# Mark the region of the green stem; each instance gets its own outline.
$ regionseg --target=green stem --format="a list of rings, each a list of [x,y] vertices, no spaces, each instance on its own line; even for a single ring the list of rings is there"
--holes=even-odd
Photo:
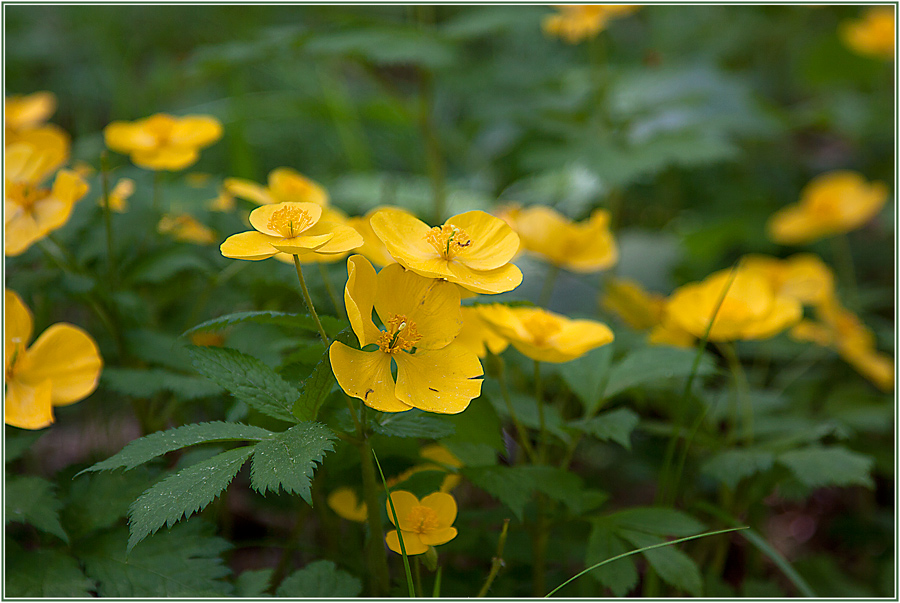
[[[534,360],[534,378],[535,396],[537,401],[539,420],[539,439],[537,459],[539,464],[545,464],[547,453],[547,432],[546,428],[542,384],[540,372],[540,361]]]
[[[438,566],[434,582],[434,585],[432,594],[432,598],[440,598],[442,575],[442,566]]]
[[[116,277],[115,262],[113,248],[113,238],[111,220],[111,210],[109,204],[109,176],[108,153],[103,151],[100,157],[101,176],[102,194],[103,202],[102,206],[106,239],[108,270],[108,274],[110,289],[114,289],[116,281]]]
[[[306,284],[304,279],[298,255],[293,255],[294,263],[300,284],[304,300],[310,313],[313,318],[320,335],[326,347],[330,346],[330,341],[322,325],[316,312]]]
[[[478,598],[485,597],[498,573],[500,569],[505,565],[502,557],[507,537],[508,528],[510,520],[507,517],[504,522],[499,539],[496,553],[492,560],[491,568],[487,578],[484,584],[476,596]]]
[[[324,263],[319,262],[318,265],[326,291],[335,309],[335,314],[341,318],[346,318],[346,312],[345,312],[342,304],[340,304],[337,296],[330,279]]]
[[[415,592],[417,597],[422,598],[423,596],[423,592],[421,578],[421,564],[419,556],[414,556],[414,582]]]
[[[737,407],[743,410],[743,419],[741,427],[742,440],[747,444],[751,444],[753,440],[753,424],[754,420],[752,404],[747,394],[748,386],[746,376],[733,344],[728,343],[718,346],[728,364],[733,377],[736,397]],[[732,421],[731,432],[737,432],[737,417],[735,412]]]
[[[397,514],[395,506],[392,499],[392,493],[387,483],[379,461],[373,450],[372,454],[378,469],[386,495],[392,521],[397,528],[398,541],[401,549],[401,553],[407,582],[408,590],[410,598],[415,598],[415,588],[410,568],[409,559],[406,549],[402,532],[399,528],[400,523]]]
[[[373,463],[373,451],[367,438],[363,437],[358,449],[360,455],[364,498],[367,508],[368,538],[365,548],[369,576],[371,581],[372,596],[386,596],[389,591],[389,576],[387,560],[384,543],[384,534],[381,519],[380,507],[378,495],[379,491],[377,484],[375,470]]]
[[[526,429],[519,420],[514,410],[509,393],[506,377],[505,362],[498,356],[493,356],[497,361],[499,369],[498,381],[500,386],[502,395],[509,413],[517,432],[520,445],[524,450],[529,461],[533,464],[536,459],[534,450],[530,442]]]
[[[859,311],[858,302],[858,291],[852,253],[848,238],[846,234],[841,234],[831,238],[831,247],[835,265],[837,266],[846,287],[848,300],[848,305],[855,310]]]
[[[539,299],[538,305],[544,308],[547,308],[552,298],[555,283],[561,268],[555,264],[549,264]]]

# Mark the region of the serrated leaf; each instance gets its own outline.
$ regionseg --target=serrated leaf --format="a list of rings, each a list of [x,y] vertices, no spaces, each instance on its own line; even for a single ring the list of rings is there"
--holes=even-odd
[[[328,451],[333,451],[332,442],[335,436],[331,430],[319,423],[308,422],[299,424],[257,445],[251,468],[251,486],[263,495],[270,490],[276,493],[282,488],[289,493],[299,494],[308,504],[312,505],[310,482],[317,465]]]
[[[205,347],[190,346],[187,350],[192,357],[194,367],[200,372],[258,411],[277,419],[292,423],[297,422],[292,412],[294,402],[301,395],[298,390],[265,364],[253,357],[229,348]]]
[[[688,377],[692,371],[696,350],[661,347],[638,350],[628,355],[611,368],[607,384],[602,397],[609,398],[635,386],[663,379]],[[715,362],[708,354],[704,353],[698,365],[697,376],[713,375],[717,370]]]
[[[663,581],[694,596],[701,596],[702,590],[702,578],[695,562],[683,552],[671,546],[667,546],[646,551],[641,553],[647,560]],[[662,538],[642,532],[627,530],[617,530],[618,534],[637,548],[655,545],[664,542]]]
[[[170,527],[183,518],[188,518],[195,512],[202,510],[228,486],[241,467],[254,452],[255,446],[247,446],[224,452],[206,461],[192,466],[164,479],[147,490],[131,505],[129,512],[130,537],[128,543],[129,551],[144,538],[153,533],[165,524]]]
[[[582,402],[588,415],[592,413],[603,403],[603,391],[610,369],[614,349],[614,345],[606,345],[591,351],[579,358],[560,365],[560,373],[568,386]]]
[[[589,419],[570,422],[568,426],[590,435],[602,441],[613,440],[629,450],[631,449],[630,435],[639,422],[639,416],[631,410],[626,408],[621,408],[604,412]]]
[[[311,563],[287,577],[277,589],[276,595],[280,597],[327,598],[354,598],[359,596],[362,590],[362,584],[360,580],[348,573],[337,568],[333,562],[326,560],[319,560]]]
[[[111,526],[127,515],[130,505],[152,481],[149,471],[144,468],[136,468],[129,471],[122,470],[90,474],[82,477],[71,482],[66,502],[61,514],[61,520],[67,532],[76,540],[93,532]]]
[[[509,508],[520,521],[523,519],[525,506],[529,501],[535,488],[534,477],[525,466],[491,466],[489,467],[465,467],[461,471],[473,484],[490,494]]]
[[[8,476],[5,481],[4,493],[5,497],[5,522],[20,522],[29,524],[43,531],[54,535],[68,543],[69,539],[60,522],[59,513],[61,505],[54,492],[55,488],[54,484],[42,478],[33,476]]]
[[[248,597],[252,598],[267,597],[271,596],[267,592],[274,569],[271,568],[256,570],[244,570],[235,580],[235,597]]]
[[[555,467],[545,466],[528,466],[523,467],[531,477],[535,488],[554,500],[565,503],[575,515],[580,515],[585,494],[581,478],[573,473]]]
[[[455,426],[444,418],[415,409],[406,412],[385,414],[381,423],[373,424],[373,430],[377,433],[384,435],[402,438],[414,437],[418,438],[439,439],[455,434]]]
[[[90,598],[94,583],[83,574],[77,560],[58,550],[41,550],[25,551],[13,542],[7,540],[5,554],[6,560],[4,598]]]
[[[718,480],[733,490],[742,479],[771,468],[774,463],[774,455],[770,452],[762,450],[746,449],[733,449],[715,455],[700,466],[702,472]]]
[[[267,324],[300,329],[311,332],[317,332],[317,327],[311,315],[272,311],[250,311],[234,313],[226,315],[206,321],[184,332],[183,337],[194,333],[211,331],[216,332],[241,323],[248,322]],[[327,334],[333,338],[345,328],[347,323],[337,318],[320,314],[319,318]]]
[[[608,515],[604,518],[618,528],[658,535],[688,536],[702,532],[706,527],[703,523],[683,512],[671,508],[653,507],[634,507]]]
[[[587,544],[585,563],[588,567],[628,552],[629,548],[613,531],[609,523],[603,520],[592,522],[592,527]],[[589,575],[605,587],[609,588],[615,597],[622,597],[635,587],[638,581],[638,573],[632,558],[624,558],[592,570]]]
[[[871,488],[875,486],[870,475],[874,462],[874,458],[847,449],[841,446],[812,446],[807,448],[782,453],[777,458],[778,462],[788,467],[799,481],[810,488],[826,486],[842,486],[861,485]]]
[[[163,454],[189,446],[210,442],[247,441],[258,441],[271,437],[274,433],[262,428],[236,423],[229,423],[216,421],[183,426],[168,430],[154,433],[131,442],[117,454],[86,469],[80,473],[110,470],[120,468],[131,469]]]
[[[228,594],[232,587],[220,579],[231,573],[220,555],[231,547],[227,541],[209,534],[213,531],[200,522],[188,522],[151,536],[127,553],[125,544],[127,533],[124,527],[83,542],[79,547],[79,558],[83,561],[86,574],[97,582],[98,596],[127,598],[136,597],[150,598],[173,597],[215,597]]]
[[[302,421],[313,421],[317,418],[318,412],[327,397],[330,393],[336,381],[332,369],[327,349],[309,377],[304,381],[302,391],[297,399],[293,402],[292,412],[295,417]]]
[[[220,387],[206,379],[194,376],[181,374],[171,371],[157,368],[151,369],[131,369],[115,367],[104,368],[101,379],[104,386],[120,394],[142,398],[147,398],[164,391],[170,392],[183,399],[187,400],[217,395],[223,391]]]

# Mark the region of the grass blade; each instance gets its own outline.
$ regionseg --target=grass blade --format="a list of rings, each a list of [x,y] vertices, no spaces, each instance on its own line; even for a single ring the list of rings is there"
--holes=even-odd
[[[408,586],[410,599],[416,597],[414,585],[408,557],[402,535],[399,525],[399,521],[392,501],[390,488],[388,486],[386,480],[374,449],[373,448],[372,453],[381,478],[382,482],[387,493],[387,498],[393,518],[394,524],[397,530]]]

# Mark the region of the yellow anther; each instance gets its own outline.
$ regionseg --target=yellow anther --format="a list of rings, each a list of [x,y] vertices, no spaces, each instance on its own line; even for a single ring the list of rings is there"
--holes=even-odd
[[[462,229],[450,224],[446,224],[440,227],[432,227],[426,235],[426,240],[446,259],[450,259],[464,249],[473,243],[466,232]]]
[[[413,506],[406,518],[405,527],[407,527],[412,531],[420,534],[431,532],[439,527],[438,517],[436,511],[423,505]]]
[[[401,351],[410,351],[421,338],[416,329],[414,323],[408,322],[405,316],[401,315],[394,315],[388,322],[386,326],[386,331],[382,331],[377,342],[381,350],[387,353],[393,353]]]
[[[279,209],[272,213],[267,224],[267,228],[278,233],[285,238],[291,238],[298,235],[308,229],[314,222],[312,216],[304,209],[297,207],[288,205]]]

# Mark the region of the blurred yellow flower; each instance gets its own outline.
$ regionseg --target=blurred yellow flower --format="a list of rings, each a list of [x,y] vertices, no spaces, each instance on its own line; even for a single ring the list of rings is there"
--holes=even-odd
[[[326,255],[344,254],[362,244],[362,237],[353,229],[338,222],[324,219],[325,211],[321,205],[305,202],[285,202],[260,206],[250,213],[249,220],[255,230],[233,235],[221,244],[220,249],[223,256],[235,259],[254,260],[264,260],[280,253],[300,256],[301,262],[314,253]]]
[[[355,491],[348,487],[339,487],[330,493],[326,500],[329,507],[339,516],[345,519],[356,522],[363,523],[367,522],[367,505],[359,500]]]
[[[499,293],[512,290],[521,283],[522,274],[518,267],[509,262],[518,250],[519,238],[505,222],[482,211],[470,211],[450,218],[440,227],[430,227],[407,212],[396,208],[383,208],[370,216],[370,224],[393,258],[403,266],[425,277],[446,279],[477,293]]]
[[[204,188],[209,183],[212,178],[211,174],[203,172],[191,172],[185,175],[185,181],[187,185],[193,188]]]
[[[129,178],[120,178],[109,193],[109,206],[111,210],[120,213],[126,212],[128,208],[127,199],[133,195],[135,188],[135,184],[133,180]],[[97,202],[102,205],[103,201],[102,196]]]
[[[455,499],[447,493],[437,492],[426,496],[420,501],[414,494],[401,490],[390,493],[390,501],[386,502],[387,513],[391,523],[398,527],[402,535],[404,546],[408,555],[416,555],[425,553],[429,547],[444,544],[456,537],[457,529],[452,526],[457,516],[457,507]],[[398,554],[402,554],[397,529],[387,533],[385,540],[389,548]],[[391,501],[397,516],[396,523],[391,508]]]
[[[776,294],[794,298],[806,306],[821,304],[834,296],[834,276],[830,268],[816,255],[809,253],[800,253],[785,259],[780,259],[768,256],[753,254],[742,257],[742,268],[750,272],[755,272],[767,280]]]
[[[23,429],[42,429],[54,422],[52,407],[68,405],[84,399],[96,389],[103,363],[97,345],[89,335],[78,327],[63,322],[49,326],[29,348],[33,327],[32,314],[16,293],[7,289],[5,293],[5,423]]]
[[[376,234],[371,225],[370,219],[377,211],[388,208],[384,206],[372,209],[363,216],[353,217],[349,218],[348,223],[361,234],[365,243],[355,251],[360,254],[377,266],[382,267],[396,262],[389,252],[386,246]],[[390,208],[396,211],[409,213],[400,208]]]
[[[331,366],[339,385],[348,395],[361,399],[367,406],[383,412],[402,412],[414,407],[425,411],[450,414],[464,411],[471,400],[480,395],[483,371],[477,356],[454,342],[462,326],[459,293],[453,284],[420,276],[394,263],[377,273],[365,257],[354,255],[348,259],[348,277],[344,298],[349,320],[362,348],[370,344],[378,345],[374,351],[357,350],[336,341],[330,347]],[[381,331],[372,320],[373,307],[385,329]],[[392,364],[397,364],[396,383],[392,374]]]
[[[157,226],[157,230],[162,234],[170,234],[178,240],[186,242],[204,245],[213,244],[217,239],[215,232],[188,214],[168,214],[163,216]]]
[[[587,38],[595,37],[604,30],[612,19],[626,16],[638,10],[641,5],[566,5],[556,6],[558,13],[545,17],[542,26],[546,34],[559,37],[571,44],[577,43]]]
[[[667,345],[684,348],[693,346],[695,337],[666,319],[665,314],[666,298],[661,295],[645,291],[639,284],[631,280],[609,278],[606,284],[606,291],[601,301],[602,305],[619,316],[626,324],[637,330],[649,330],[648,342],[655,345]]]
[[[399,475],[387,480],[387,486],[390,488],[405,481],[415,474],[424,471],[438,471],[447,472],[438,491],[445,492],[451,492],[461,481],[461,476],[455,473],[448,472],[447,466],[456,469],[463,467],[463,463],[443,445],[435,443],[422,447],[418,456],[434,462],[417,464]]]
[[[594,349],[612,342],[614,338],[612,331],[604,324],[596,321],[583,319],[572,319],[535,307],[511,307],[501,304],[478,306],[481,317],[492,326],[521,353],[534,360],[556,363],[567,362],[581,356]]]
[[[608,269],[618,261],[618,252],[615,240],[609,228],[609,214],[606,210],[598,209],[593,211],[589,219],[576,224],[549,206],[534,205],[506,215],[508,219],[514,222],[513,228],[520,237],[523,249],[540,257],[551,264],[579,273],[589,273]]]
[[[481,358],[485,357],[488,350],[494,354],[500,354],[508,347],[509,342],[502,336],[488,323],[483,320],[480,314],[479,306],[463,306],[461,309],[463,322],[463,326],[456,340],[458,344],[466,347]]]
[[[117,121],[110,123],[104,130],[105,142],[108,148],[119,153],[128,154],[135,165],[146,169],[176,171],[193,165],[199,158],[199,150],[211,145],[222,137],[223,129],[219,121],[211,116],[203,115],[191,115],[180,117],[160,113],[133,122]]]
[[[41,91],[26,95],[16,95],[5,98],[5,105],[4,116],[7,135],[11,132],[18,132],[35,129],[45,124],[51,115],[55,112],[57,105],[56,97],[51,92]],[[5,142],[9,144],[9,139]]]
[[[5,148],[5,255],[14,256],[22,254],[34,243],[45,237],[48,233],[63,226],[69,219],[74,204],[86,194],[89,188],[86,182],[72,171],[64,170],[58,172],[50,189],[39,186],[65,158],[60,161],[59,150],[54,143],[43,147],[19,141]]]
[[[727,341],[741,339],[762,339],[771,337],[797,323],[802,318],[802,306],[796,298],[776,293],[768,281],[757,273],[740,267],[735,270],[732,282],[732,270],[722,270],[711,275],[702,281],[685,285],[677,289],[670,297],[666,307],[666,319],[696,337],[703,338],[715,313],[715,319],[709,331],[708,341]]]
[[[842,39],[847,46],[859,54],[886,59],[893,59],[895,52],[895,41],[896,35],[894,11],[895,7],[887,5],[867,8],[860,20],[847,21],[841,24],[840,33]]]
[[[240,178],[226,178],[224,182],[224,189],[232,195],[262,205],[289,202],[299,202],[314,203],[323,207],[329,205],[329,198],[325,189],[314,181],[287,167],[279,167],[270,172],[268,178],[268,187],[264,187],[252,181]]]
[[[207,209],[211,211],[226,213],[232,212],[236,207],[236,201],[233,195],[230,193],[223,187],[219,192],[217,197],[209,201],[206,205]]]
[[[802,191],[799,202],[781,209],[771,216],[767,225],[769,236],[775,242],[788,245],[809,243],[825,237],[847,232],[860,227],[874,217],[887,200],[887,187],[881,182],[868,183],[859,173],[841,170],[823,174],[810,181]]]

